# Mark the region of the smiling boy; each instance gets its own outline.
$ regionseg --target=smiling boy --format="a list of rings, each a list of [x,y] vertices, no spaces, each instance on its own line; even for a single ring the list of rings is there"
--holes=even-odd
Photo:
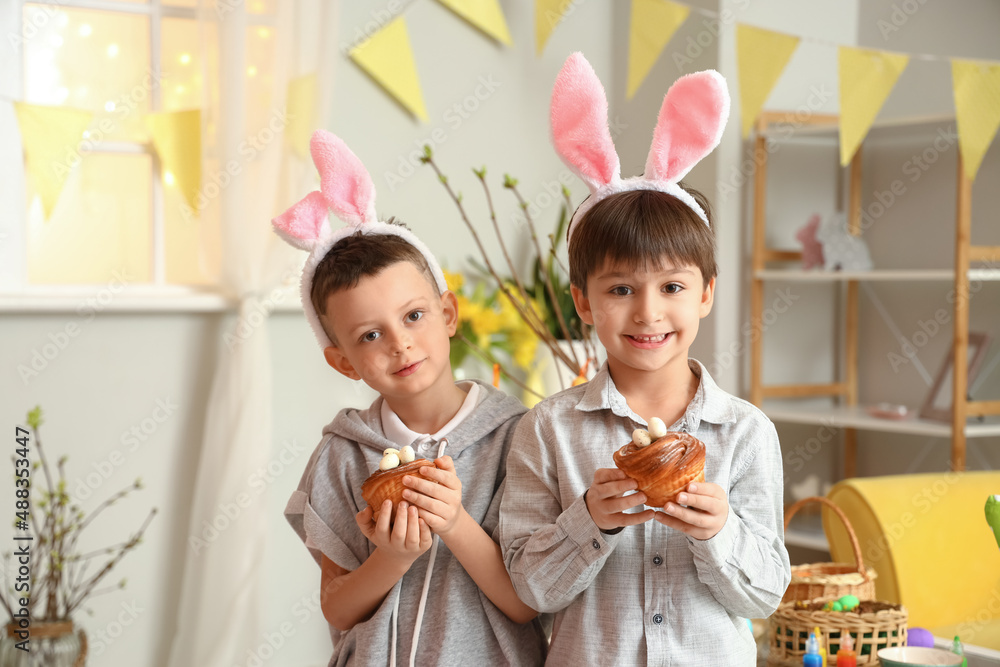
[[[334,664],[389,662],[396,647],[415,664],[454,664],[472,661],[537,664],[544,652],[544,641],[533,611],[516,597],[491,533],[495,528],[509,435],[524,408],[514,399],[478,381],[454,383],[449,358],[449,340],[457,325],[456,297],[449,290],[440,294],[421,253],[400,237],[359,234],[340,240],[317,266],[311,292],[313,304],[333,344],[324,348],[326,362],[346,377],[362,381],[381,395],[367,410],[344,409],[324,430],[324,438],[309,463],[285,514],[321,563],[321,607],[336,636]],[[384,449],[408,446],[436,463],[404,478],[405,491],[392,524],[390,500],[385,501],[377,523],[361,495],[362,482],[378,467]],[[431,559],[427,553],[436,534],[444,544]]]
[[[789,581],[789,563],[782,536],[781,458],[774,426],[755,407],[719,389],[701,363],[687,357],[701,320],[710,312],[716,285],[710,229],[668,193],[634,190],[611,196],[592,207],[569,244],[572,293],[580,318],[594,326],[609,360],[590,383],[561,393],[537,405],[519,424],[508,460],[507,484],[501,508],[500,540],[515,589],[526,603],[542,612],[555,612],[549,664],[752,665],[757,651],[745,619],[767,617],[776,607]],[[693,483],[661,512],[642,506],[647,497],[612,462],[612,454],[653,417],[661,417],[671,431],[686,431],[706,444],[705,482]]]
[[[767,617],[776,609],[791,576],[783,540],[781,452],[774,426],[756,407],[719,389],[703,365],[688,356],[701,322],[711,311],[716,285],[715,240],[708,203],[699,193],[681,187],[677,181],[719,141],[729,107],[723,78],[713,71],[690,75],[675,83],[664,100],[644,176],[623,180],[605,120],[607,104],[595,74],[580,54],[572,55],[557,78],[552,105],[553,138],[562,157],[589,184],[592,194],[574,214],[568,230],[571,291],[580,318],[594,327],[608,360],[590,383],[561,392],[538,404],[518,424],[508,461],[507,483],[501,508],[500,541],[515,590],[531,608],[555,614],[548,664],[674,665],[684,667],[755,664],[756,647],[746,619]],[[661,511],[643,507],[646,500],[635,481],[613,466],[613,454],[653,417],[705,443],[705,482],[692,483]]]
[[[432,253],[404,225],[374,218],[374,189],[367,171],[339,138],[321,130],[314,135],[311,148],[322,179],[323,193],[313,193],[273,222],[278,233],[295,246],[310,250],[302,276],[303,308],[328,364],[346,377],[364,382],[380,395],[367,409],[343,409],[328,426],[285,510],[286,517],[321,567],[321,607],[335,643],[330,665],[539,664],[544,657],[545,638],[535,612],[517,598],[492,535],[496,527],[510,436],[525,408],[515,399],[479,381],[454,382],[449,358],[450,338],[457,328],[457,304]],[[392,518],[392,501],[385,500],[376,522],[362,495],[362,483],[378,468],[385,449],[409,447],[435,464],[403,478],[404,494]],[[349,225],[331,233],[327,219],[329,206]]]

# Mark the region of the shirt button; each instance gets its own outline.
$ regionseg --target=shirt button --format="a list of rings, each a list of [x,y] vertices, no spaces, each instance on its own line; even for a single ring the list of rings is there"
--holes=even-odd
[[[597,539],[594,539],[592,542],[593,548],[596,549],[600,549],[600,544]]]
[[[655,614],[652,619],[655,624],[661,624],[663,620],[663,616],[660,614]]]
[[[663,560],[663,559],[658,555],[653,558],[653,563],[658,566],[662,564]]]

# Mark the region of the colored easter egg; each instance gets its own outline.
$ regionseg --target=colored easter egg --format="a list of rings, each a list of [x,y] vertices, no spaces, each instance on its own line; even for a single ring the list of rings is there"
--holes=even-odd
[[[851,611],[855,609],[859,604],[859,600],[856,596],[852,595],[846,595],[837,600],[841,603],[843,611]]]
[[[930,631],[924,628],[918,627],[910,627],[907,632],[907,646],[931,648],[934,648],[934,638]]]

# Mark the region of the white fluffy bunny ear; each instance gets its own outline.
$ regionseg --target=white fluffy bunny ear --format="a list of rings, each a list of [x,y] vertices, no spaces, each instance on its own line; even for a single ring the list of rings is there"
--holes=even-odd
[[[644,178],[676,183],[717,146],[721,139],[730,111],[730,98],[725,80],[722,75],[712,69],[683,76],[671,86],[663,100],[646,165]]]
[[[620,162],[613,143],[608,125],[608,104],[605,91],[592,67],[582,54],[577,51],[567,59],[556,80],[551,100],[550,121],[555,148],[565,163],[586,182],[592,192],[609,183],[620,179]]]
[[[272,220],[272,224],[277,234],[288,243],[299,249],[310,251],[316,246],[319,241],[330,234],[330,228],[328,218],[329,212],[326,200],[320,192],[314,191],[298,202],[282,214]]]
[[[377,221],[375,210],[375,189],[370,175],[359,159],[347,146],[343,140],[326,130],[317,130],[312,137],[310,145],[311,155],[321,177],[321,189],[328,205],[341,220],[353,226]]]

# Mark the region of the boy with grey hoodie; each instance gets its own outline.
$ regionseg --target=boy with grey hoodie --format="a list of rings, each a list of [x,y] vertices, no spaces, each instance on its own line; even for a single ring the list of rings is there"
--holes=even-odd
[[[322,175],[323,192],[312,194],[274,221],[276,232],[294,245],[311,251],[302,276],[303,305],[329,365],[347,377],[364,382],[381,394],[367,410],[343,409],[323,431],[323,435],[284,514],[321,567],[321,605],[335,643],[331,665],[372,664],[491,664],[536,665],[544,661],[546,641],[535,611],[519,601],[492,535],[496,529],[510,436],[525,408],[515,399],[479,381],[454,383],[449,357],[450,339],[457,327],[457,305],[432,254],[405,226],[374,219],[374,188],[364,167],[337,136],[321,131],[313,136],[312,153]],[[362,482],[380,465],[384,450],[408,447],[435,462],[404,478],[405,492],[391,523],[392,501],[385,501],[376,522],[361,493]],[[327,206],[349,224],[332,234],[326,221]]]

